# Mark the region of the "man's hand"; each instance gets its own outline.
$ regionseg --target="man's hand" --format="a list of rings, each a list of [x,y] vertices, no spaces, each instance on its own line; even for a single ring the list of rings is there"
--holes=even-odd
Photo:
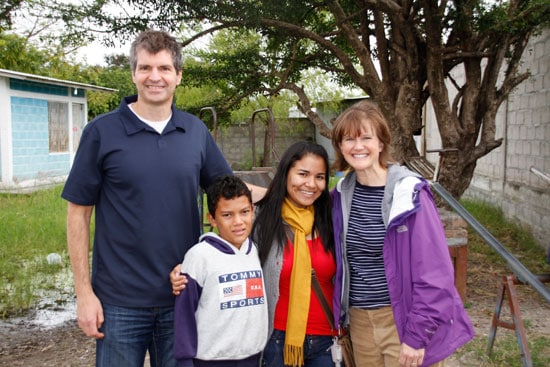
[[[104,321],[103,309],[101,303],[95,294],[92,293],[85,296],[77,297],[77,318],[79,327],[82,329],[86,336],[101,340],[104,336],[104,334],[98,330],[102,325]]]

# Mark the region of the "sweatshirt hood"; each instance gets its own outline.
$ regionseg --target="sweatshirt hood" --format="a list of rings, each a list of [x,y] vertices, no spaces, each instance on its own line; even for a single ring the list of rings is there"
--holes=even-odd
[[[222,238],[214,232],[208,232],[202,235],[201,235],[199,240],[202,242],[205,242],[211,245],[223,253],[228,254],[236,254],[237,249],[231,244],[227,241]],[[252,242],[249,237],[245,242],[243,242],[242,246],[246,246],[246,254],[249,254],[252,248]]]

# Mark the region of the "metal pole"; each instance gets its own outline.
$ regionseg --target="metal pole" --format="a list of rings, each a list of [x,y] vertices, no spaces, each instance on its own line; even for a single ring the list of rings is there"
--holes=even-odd
[[[254,111],[251,120],[252,132],[254,131],[255,119],[257,113],[266,111],[268,114],[268,120],[267,129],[269,137],[269,142],[264,140],[264,162],[263,166],[271,166],[271,156],[274,149],[275,139],[274,134],[275,136],[274,117],[272,111],[268,108],[263,108]],[[251,135],[253,151],[253,165],[254,167],[256,162],[255,157],[255,135],[253,132]]]
[[[550,174],[547,173],[540,170],[539,170],[533,166],[530,166],[529,170],[536,175],[541,178],[545,180],[549,183],[550,183]]]
[[[212,113],[213,126],[213,130],[212,134],[215,142],[216,140],[217,142],[217,114],[214,107],[203,107],[199,112],[199,116],[197,117],[201,118],[204,110],[210,110]]]
[[[437,182],[430,182],[430,183],[434,191],[438,194],[486,241],[508,264],[508,265],[515,274],[519,281],[530,285],[536,290],[545,298],[547,302],[550,302],[550,290],[516,258],[480,223],[441,185]]]

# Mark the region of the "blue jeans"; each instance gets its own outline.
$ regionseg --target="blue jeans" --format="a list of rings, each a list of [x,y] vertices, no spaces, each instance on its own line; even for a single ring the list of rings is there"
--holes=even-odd
[[[332,337],[328,336],[306,335],[304,343],[304,367],[334,367],[330,350],[329,349],[332,344]],[[263,367],[281,367],[285,366],[283,360],[283,355],[285,332],[278,330],[274,330],[265,347],[262,364]]]
[[[151,367],[176,367],[176,362],[173,356],[173,340],[174,336],[173,327],[174,312],[173,307],[129,308],[103,304],[104,322],[100,330],[106,335],[103,339],[98,339],[96,345],[96,367],[143,367],[146,353],[149,352]]]

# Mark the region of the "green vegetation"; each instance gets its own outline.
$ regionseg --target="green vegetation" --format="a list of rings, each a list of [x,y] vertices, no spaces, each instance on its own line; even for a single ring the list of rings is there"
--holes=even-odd
[[[550,271],[549,266],[545,261],[546,257],[543,248],[542,250],[528,230],[513,222],[505,220],[502,210],[481,201],[468,200],[462,199],[461,203],[473,216],[519,260],[533,273],[541,273]],[[469,228],[469,234],[468,243],[469,251],[487,256],[488,261],[497,266],[505,266],[506,263],[473,229]]]
[[[66,298],[72,296],[72,281],[70,277],[70,266],[66,246],[65,224],[66,220],[66,202],[60,198],[61,186],[52,189],[39,191],[29,194],[0,194],[0,267],[0,314],[2,318],[22,314],[28,309],[37,305],[39,300],[54,290],[58,297]],[[51,253],[58,253],[62,259],[60,264],[48,264],[46,257]],[[64,283],[62,289],[58,289],[60,283]],[[59,298],[52,302],[62,302]]]
[[[511,330],[505,330],[497,329],[497,337],[491,355],[487,356],[486,352],[487,346],[487,337],[477,337],[460,349],[455,356],[461,362],[461,366],[468,367],[518,367],[522,366],[522,362],[516,337]],[[527,338],[533,367],[544,367],[550,365],[549,346],[550,338],[543,336],[528,337]],[[467,356],[467,358],[461,358],[461,356]],[[472,362],[462,362],[464,361],[474,361]]]

